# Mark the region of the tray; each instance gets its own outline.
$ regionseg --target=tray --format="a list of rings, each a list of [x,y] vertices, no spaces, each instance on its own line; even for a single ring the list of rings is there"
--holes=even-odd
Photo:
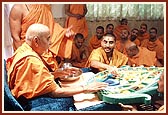
[[[150,104],[151,102],[151,95],[158,93],[157,91],[158,85],[157,87],[157,82],[159,79],[161,74],[164,69],[165,68],[158,68],[154,67],[150,68],[138,67],[132,67],[124,66],[126,67],[118,68],[118,72],[120,76],[120,77],[113,80],[117,81],[117,79],[119,83],[111,86],[110,85],[105,89],[98,92],[98,97],[103,101],[112,104],[116,104],[120,103],[127,104],[134,104],[139,103]],[[106,79],[103,81],[105,82],[110,78]]]

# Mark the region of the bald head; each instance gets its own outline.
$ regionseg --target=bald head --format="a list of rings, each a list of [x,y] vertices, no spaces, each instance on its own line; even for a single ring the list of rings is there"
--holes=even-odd
[[[139,50],[139,49],[135,43],[133,42],[127,42],[125,46],[127,54],[128,57],[132,57],[138,54]]]
[[[125,46],[126,49],[129,49],[131,47],[136,47],[136,44],[133,42],[127,42]]]
[[[26,35],[26,40],[30,40],[34,37],[36,36],[40,38],[42,38],[42,37],[45,33],[49,32],[49,28],[46,26],[42,24],[32,24],[32,26],[31,24],[27,30]]]
[[[46,51],[49,47],[50,33],[50,31],[48,27],[42,24],[33,24],[27,29],[26,36],[26,41],[33,50],[40,55]]]

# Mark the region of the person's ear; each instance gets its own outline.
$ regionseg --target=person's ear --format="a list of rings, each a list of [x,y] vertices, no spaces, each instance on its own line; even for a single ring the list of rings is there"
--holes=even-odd
[[[33,42],[36,47],[40,46],[39,45],[39,40],[40,40],[36,35],[33,39]]]

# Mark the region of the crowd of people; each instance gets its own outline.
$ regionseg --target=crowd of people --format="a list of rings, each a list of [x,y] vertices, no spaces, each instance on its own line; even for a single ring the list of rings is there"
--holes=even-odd
[[[70,74],[69,71],[64,71],[60,74],[59,68],[61,63],[67,62],[72,64],[71,72],[75,72],[83,68],[91,68],[92,72],[96,73],[104,70],[108,70],[116,74],[116,68],[126,65],[133,67],[140,66],[151,67],[149,66],[164,67],[164,45],[157,34],[157,29],[153,27],[147,31],[147,24],[143,23],[141,24],[139,29],[136,27],[130,30],[127,19],[123,18],[118,26],[114,27],[111,23],[106,26],[105,31],[103,26],[99,26],[95,29],[96,33],[89,40],[88,37],[88,28],[85,16],[87,13],[87,9],[86,4],[65,4],[65,13],[67,16],[65,23],[65,28],[62,27],[55,21],[51,11],[51,6],[47,4],[15,4],[12,8],[10,13],[9,20],[11,35],[13,39],[13,46],[14,52],[13,56],[7,59],[7,68],[9,79],[9,86],[14,97],[17,98],[22,97],[29,99],[43,95],[46,95],[55,98],[72,96],[79,93],[86,92],[96,92],[105,88],[109,84],[101,82],[94,82],[86,86],[80,85],[77,87],[60,87],[55,81],[55,79],[63,77]],[[88,44],[84,43],[88,39]]]

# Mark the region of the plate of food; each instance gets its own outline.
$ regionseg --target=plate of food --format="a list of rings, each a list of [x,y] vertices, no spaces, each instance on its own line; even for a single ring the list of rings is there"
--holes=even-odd
[[[82,70],[78,68],[72,67],[68,67],[70,68],[62,69],[62,71],[68,73],[68,75],[66,75],[60,78],[60,81],[67,81],[65,82],[69,81],[67,82],[78,80],[79,79],[81,74],[82,74]]]

